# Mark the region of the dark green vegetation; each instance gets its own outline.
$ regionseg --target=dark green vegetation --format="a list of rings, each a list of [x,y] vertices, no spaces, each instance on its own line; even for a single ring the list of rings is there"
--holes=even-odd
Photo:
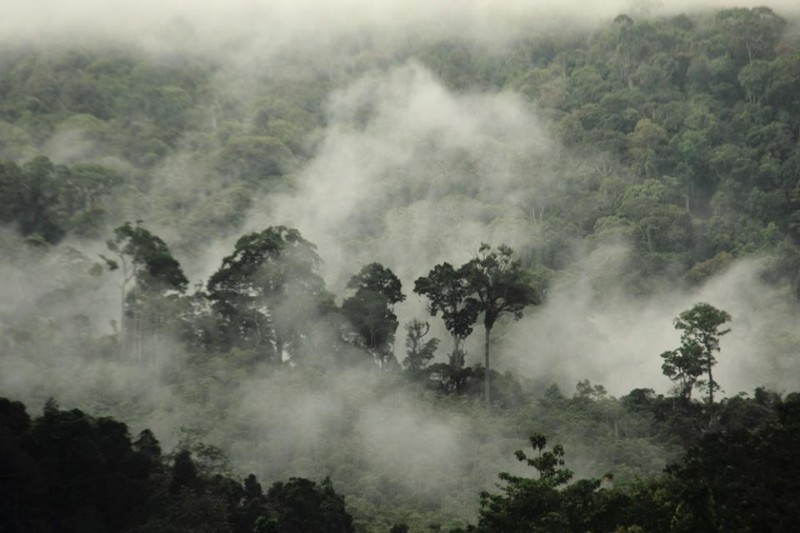
[[[792,531],[800,513],[796,504],[800,499],[800,489],[796,481],[800,468],[798,452],[793,444],[800,436],[799,398],[796,393],[769,408],[775,418],[761,428],[749,431],[742,429],[707,434],[691,447],[682,459],[669,467],[661,478],[637,484],[625,490],[613,488],[613,476],[609,474],[601,480],[583,479],[570,484],[572,472],[563,468],[565,451],[559,444],[545,452],[546,438],[538,434],[530,438],[535,454],[531,459],[523,452],[517,452],[518,460],[529,463],[538,473],[538,477],[530,478],[501,473],[500,478],[504,483],[499,494],[482,493],[480,516],[477,527],[470,526],[466,531],[522,533],[547,532],[606,531],[628,532],[657,531],[686,532],[711,531]]]
[[[132,441],[126,425],[109,418],[94,418],[78,410],[61,410],[52,400],[46,404],[43,415],[32,421],[21,403],[0,398],[0,447],[3,459],[0,482],[0,523],[7,531],[127,531],[148,532],[195,531],[344,533],[355,530],[343,497],[335,493],[328,478],[319,485],[302,477],[274,483],[265,494],[252,473],[239,483],[229,472],[226,459],[218,448],[187,439],[166,455],[151,431],[145,429]],[[759,388],[752,399],[739,396],[720,403],[720,426],[711,433],[696,432],[686,453],[661,475],[615,487],[614,475],[606,474],[602,480],[582,479],[570,483],[574,474],[564,467],[566,452],[560,444],[546,451],[547,437],[532,435],[533,456],[517,450],[517,459],[536,470],[536,477],[501,473],[500,493],[482,492],[478,524],[467,526],[466,531],[504,532],[639,531],[792,531],[798,516],[800,460],[795,444],[800,436],[800,399],[796,393],[784,398]],[[606,398],[600,388],[583,382],[573,400],[552,391],[536,404],[560,417],[579,416],[589,423],[593,412],[609,409],[609,402],[622,411],[622,432],[631,431],[624,425],[649,418],[660,439],[677,438],[670,424],[703,423],[698,406],[677,398],[655,397],[651,391],[635,390],[617,402]]]
[[[348,533],[354,531],[351,517],[345,510],[344,498],[336,493],[327,477],[320,485],[306,479],[296,478],[273,484],[265,494],[252,473],[240,484],[225,471],[220,451],[210,446],[184,444],[164,455],[156,437],[145,429],[132,441],[126,425],[109,418],[94,418],[77,409],[63,411],[51,400],[46,405],[42,415],[32,421],[23,404],[0,397],[0,449],[3,461],[0,473],[0,523],[2,531],[25,532],[56,532],[119,531],[163,533],[172,532],[225,532]]]
[[[749,321],[735,312],[700,303],[677,316],[680,343],[640,349],[677,387],[664,395],[632,379],[619,398],[586,379],[569,395],[552,385],[554,369],[543,363],[532,377],[505,370],[502,355],[520,320],[547,316],[551,288],[583,278],[586,258],[610,245],[627,247],[626,259],[589,288],[598,298],[617,289],[625,296],[662,298],[665,285],[676,292],[704,287],[743,258],[763,257],[759,281],[784,293],[786,309],[796,310],[800,273],[800,44],[797,24],[763,7],[639,21],[623,15],[589,32],[540,32],[493,48],[456,37],[419,36],[385,50],[368,39],[344,38],[318,57],[304,49],[240,69],[225,60],[190,53],[158,54],[110,43],[57,48],[4,43],[0,57],[0,394],[42,406],[50,396],[98,416],[46,404],[44,415],[32,421],[19,403],[0,401],[0,446],[11,465],[0,471],[0,529],[57,531],[420,531],[442,529],[489,531],[789,531],[798,522],[798,398],[785,390],[719,395],[725,352],[719,338]],[[434,89],[464,100],[513,92],[512,112],[531,112],[551,138],[546,159],[525,152],[529,145],[495,146],[506,126],[499,115],[481,146],[463,146],[435,136],[421,140],[429,152],[415,168],[386,153],[386,192],[376,185],[335,233],[340,257],[321,253],[328,244],[260,211],[303,196],[315,171],[340,180],[324,199],[349,183],[338,167],[318,169],[339,135],[371,134],[387,103],[366,93],[351,116],[335,108],[351,85],[396,73],[413,60],[438,76]],[[429,211],[467,213],[487,245],[459,236],[460,227],[425,227],[427,239],[411,235],[420,204]],[[776,325],[771,341],[794,359],[800,346],[795,327]],[[149,430],[132,440],[125,425],[152,428],[173,451],[165,454]],[[400,250],[403,265],[363,254],[378,249]],[[390,233],[387,213],[409,217],[403,235]],[[509,460],[530,434],[534,452],[517,453],[523,468]],[[495,238],[513,224],[514,251]],[[535,338],[522,355],[535,360],[540,346]],[[372,162],[366,147],[351,170]],[[325,265],[345,272],[343,279],[330,280]],[[416,298],[421,305],[413,318],[403,311]],[[265,493],[247,471],[274,485]],[[438,250],[469,248],[454,259]]]

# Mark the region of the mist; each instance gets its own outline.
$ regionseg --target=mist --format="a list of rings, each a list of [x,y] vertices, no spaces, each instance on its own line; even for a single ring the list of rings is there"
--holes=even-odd
[[[521,251],[542,241],[542,219],[521,205],[546,205],[547,189],[591,162],[571,153],[566,169],[558,163],[565,149],[547,133],[546,124],[533,107],[511,93],[453,93],[422,66],[413,62],[387,71],[370,74],[330,97],[327,127],[317,153],[298,175],[298,190],[292,195],[270,195],[254,208],[246,227],[254,229],[280,223],[299,228],[312,242],[318,243],[328,286],[338,294],[346,294],[345,282],[364,265],[375,260],[390,267],[402,280],[410,299],[398,308],[403,319],[426,319],[425,302],[411,292],[414,280],[445,260],[456,265],[469,261],[481,243],[503,243]],[[799,313],[785,287],[765,283],[761,277],[769,258],[742,260],[699,287],[687,288],[666,284],[649,296],[632,296],[619,275],[631,253],[629,244],[616,240],[588,248],[574,242],[579,258],[551,288],[544,306],[529,309],[524,321],[506,324],[497,363],[543,383],[553,380],[569,391],[581,378],[604,384],[616,396],[629,392],[633,383],[667,393],[670,383],[661,373],[659,353],[678,347],[679,337],[672,324],[679,313],[701,301],[726,310],[734,317],[731,334],[723,339],[718,375],[731,395],[759,386],[791,391],[800,384],[800,364],[790,355],[797,342],[788,340]],[[472,362],[480,362],[479,331],[471,339]],[[439,326],[440,339],[448,336]]]
[[[701,2],[686,0],[664,2],[657,0],[608,0],[587,4],[578,0],[504,0],[500,1],[470,0],[462,2],[411,0],[384,0],[366,5],[356,0],[168,0],[164,1],[88,0],[66,4],[57,0],[40,0],[34,3],[20,0],[10,0],[4,4],[4,17],[0,24],[0,40],[58,41],[63,39],[86,42],[96,38],[132,42],[148,48],[202,52],[243,50],[248,54],[268,55],[286,47],[324,47],[339,37],[362,32],[385,40],[408,39],[410,35],[434,33],[440,37],[448,34],[487,43],[507,42],[531,30],[575,28],[586,28],[624,13],[634,16],[653,16],[731,7],[757,7],[763,3],[748,1],[705,0]],[[785,14],[797,12],[799,8],[792,0],[776,0],[768,5]]]
[[[241,234],[277,224],[296,228],[319,249],[325,283],[339,304],[348,294],[346,281],[367,263],[380,262],[401,278],[407,300],[394,309],[400,318],[394,354],[402,361],[404,325],[414,319],[428,320],[442,344],[436,361],[445,362],[448,335],[437,318],[428,317],[425,301],[412,292],[414,280],[444,260],[458,266],[473,257],[481,243],[507,244],[528,258],[543,241],[549,193],[596,163],[593,155],[571,153],[556,139],[546,114],[519,93],[489,89],[455,90],[417,59],[414,39],[454,37],[485,48],[500,48],[530,32],[580,32],[624,13],[640,16],[722,7],[729,2],[559,1],[381,1],[366,6],[354,0],[126,1],[9,1],[0,20],[0,42],[4,47],[23,42],[85,46],[114,41],[162,57],[183,54],[212,57],[221,65],[212,78],[215,91],[237,95],[245,110],[258,97],[249,92],[259,76],[288,79],[309,62],[324,71],[350,60],[336,47],[349,40],[386,48],[387,65],[371,66],[344,80],[333,75],[324,102],[324,120],[307,139],[308,155],[292,171],[293,186],[276,191],[247,191],[251,201],[236,232],[197,236],[216,202],[237,201],[227,187],[232,177],[207,171],[208,161],[179,150],[154,169],[148,196],[119,208],[118,221],[134,219],[141,208],[158,221],[147,226],[171,245],[193,284],[204,285]],[[144,362],[95,355],[113,353],[120,303],[118,280],[112,272],[88,274],[105,248],[104,239],[72,238],[58,246],[55,254],[5,258],[0,265],[0,314],[6,333],[0,344],[0,392],[38,408],[49,398],[100,416],[123,416],[134,431],[150,427],[168,448],[181,441],[183,428],[198,431],[204,440],[222,447],[238,472],[256,472],[261,478],[344,476],[341,457],[356,458],[363,486],[344,488],[379,493],[392,481],[423,503],[434,500],[444,514],[471,518],[477,499],[456,488],[463,470],[477,487],[492,488],[496,472],[515,468],[510,452],[525,442],[517,428],[480,427],[491,422],[491,412],[473,420],[465,407],[436,410],[426,393],[374,380],[377,369],[324,369],[313,375],[231,369],[228,360],[197,361],[174,339],[158,339],[160,349]],[[554,382],[569,396],[579,380],[588,379],[619,397],[640,386],[666,395],[672,385],[662,373],[659,354],[680,344],[673,318],[697,302],[707,302],[732,314],[731,333],[722,339],[716,374],[726,396],[764,386],[783,393],[800,388],[799,338],[794,327],[800,316],[788,282],[765,282],[762,275],[771,257],[741,259],[696,287],[664,283],[648,294],[633,294],[621,273],[632,252],[632,244],[619,238],[608,242],[564,244],[575,261],[555,278],[542,305],[527,309],[521,321],[505,320],[496,329],[494,368],[517,372],[539,395]],[[91,158],[121,169],[126,165],[85,134],[98,124],[67,125],[44,144],[48,155],[61,164]],[[207,147],[207,155],[221,149],[208,129],[180,142]],[[481,362],[481,331],[478,327],[467,343],[468,365]],[[589,454],[574,459],[586,475],[597,475]],[[796,1],[770,2],[782,15],[799,10]],[[319,324],[319,344],[336,333]],[[172,201],[189,206],[186,213],[169,209]],[[0,235],[0,243],[18,238],[8,232]],[[334,436],[344,449],[330,450]],[[23,339],[26,328],[39,337]]]

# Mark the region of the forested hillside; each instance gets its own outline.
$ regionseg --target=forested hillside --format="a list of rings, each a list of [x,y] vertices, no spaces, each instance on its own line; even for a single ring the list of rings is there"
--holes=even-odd
[[[454,16],[449,23],[319,22],[272,34],[253,23],[238,33],[209,35],[191,18],[171,20],[145,40],[101,31],[39,37],[0,32],[0,396],[0,450],[11,461],[0,473],[0,531],[668,531],[788,531],[798,518],[797,395],[800,385],[800,27],[799,13],[763,7],[671,12],[641,2],[635,10],[594,20],[509,15],[502,27],[479,29]]]

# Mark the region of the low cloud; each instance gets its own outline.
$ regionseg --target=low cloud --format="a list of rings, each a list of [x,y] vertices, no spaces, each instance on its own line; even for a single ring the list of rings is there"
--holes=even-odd
[[[454,94],[422,66],[413,62],[387,71],[369,74],[333,96],[328,103],[328,123],[318,153],[300,173],[296,192],[290,195],[271,195],[254,209],[248,226],[255,228],[281,223],[295,227],[319,246],[329,282],[337,290],[364,264],[378,260],[391,268],[408,284],[441,261],[462,262],[468,259],[481,242],[505,242],[512,246],[523,244],[533,230],[523,207],[522,194],[535,194],[536,187],[553,179],[551,158],[552,142],[528,104],[514,94]]]
[[[646,297],[631,297],[618,280],[609,279],[609,273],[619,269],[629,253],[623,246],[612,249],[603,248],[581,260],[574,270],[580,274],[568,276],[553,287],[545,304],[539,309],[531,310],[520,323],[509,325],[503,353],[498,360],[533,379],[556,382],[569,392],[579,380],[589,379],[596,384],[603,384],[612,394],[623,395],[635,387],[652,388],[660,393],[668,393],[672,384],[661,372],[661,353],[679,347],[681,333],[673,328],[674,319],[683,311],[700,302],[706,302],[732,315],[729,334],[721,338],[715,377],[727,396],[751,391],[761,385],[780,392],[796,390],[800,385],[800,362],[795,358],[800,341],[794,332],[800,310],[787,292],[789,287],[765,283],[762,278],[767,259],[753,258],[739,261],[698,288],[688,289],[667,285]],[[606,255],[606,262],[597,261],[597,253]]]

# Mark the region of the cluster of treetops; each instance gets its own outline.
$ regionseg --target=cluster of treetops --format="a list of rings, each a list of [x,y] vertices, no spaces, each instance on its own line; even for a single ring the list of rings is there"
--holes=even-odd
[[[405,299],[401,282],[390,269],[376,262],[364,266],[346,285],[352,293],[338,307],[318,271],[321,261],[314,246],[295,229],[277,226],[242,236],[203,289],[186,295],[188,280],[164,241],[140,225],[126,223],[115,230],[115,238],[108,241],[109,256],[100,255],[108,269],[117,272],[120,291],[120,330],[116,335],[121,356],[142,359],[162,336],[178,336],[190,351],[211,354],[238,352],[253,361],[278,365],[371,364],[384,371],[400,369],[395,354],[395,335],[399,325],[393,306]],[[430,315],[440,317],[453,342],[446,363],[432,364],[440,342],[435,338],[427,339],[430,323],[415,319],[407,326],[406,355],[401,364],[412,379],[428,383],[444,393],[465,393],[481,373],[486,404],[491,405],[491,333],[498,320],[506,316],[519,319],[527,306],[542,303],[547,278],[527,270],[509,247],[481,245],[474,258],[457,268],[446,262],[437,265],[415,281],[414,292],[426,298]],[[680,348],[663,353],[663,373],[676,383],[680,396],[688,402],[695,387],[707,391],[707,404],[712,407],[719,384],[712,378],[720,337],[731,330],[722,328],[731,318],[728,313],[701,302],[679,316],[674,326],[682,332]],[[466,367],[464,344],[479,321],[484,329],[484,367]],[[102,268],[94,264],[95,274]]]
[[[676,275],[689,282],[700,282],[743,255],[765,250],[777,257],[770,274],[799,281],[800,49],[785,20],[766,7],[650,20],[621,16],[596,32],[534,36],[496,54],[459,40],[424,42],[397,55],[422,61],[454,90],[514,90],[533,101],[564,145],[564,169],[575,154],[595,163],[528,198],[544,236],[517,260],[508,248],[483,247],[464,266],[436,265],[413,286],[453,337],[447,363],[430,364],[438,345],[423,321],[409,324],[404,374],[445,394],[481,394],[495,406],[510,402],[514,382],[490,370],[491,332],[496,320],[519,317],[525,307],[542,301],[547,275],[528,272],[531,264],[556,272],[574,261],[569,243],[621,236],[635,245],[626,273],[634,287],[653,276]],[[85,49],[56,53],[22,47],[0,51],[4,74],[0,84],[0,219],[43,250],[69,236],[98,238],[128,207],[160,225],[191,226],[180,247],[239,227],[254,192],[291,186],[292,172],[314,152],[309,134],[325,123],[322,103],[329,91],[386,62],[385,55],[366,46],[350,69],[317,71],[309,59],[308,77],[261,79],[247,99],[211,87],[220,66],[202,58],[161,62],[128,51]],[[569,483],[560,446],[548,450],[543,436],[532,437],[533,454],[517,454],[537,471],[532,479],[505,475],[500,493],[482,495],[477,531],[792,531],[800,510],[799,399],[758,390],[753,398],[735,397],[715,402],[714,358],[728,313],[700,303],[677,317],[682,344],[662,355],[664,373],[676,383],[675,396],[665,397],[637,388],[621,400],[628,411],[649,413],[689,450],[658,479],[618,488],[594,479]],[[348,284],[351,293],[338,307],[318,274],[319,256],[298,231],[278,226],[244,236],[203,288],[187,295],[188,281],[164,242],[137,223],[118,226],[103,262],[91,271],[100,277],[104,265],[118,273],[121,307],[112,352],[143,359],[164,336],[181,338],[188,351],[205,354],[236,354],[239,360],[278,365],[366,364],[385,370],[400,368],[390,348],[399,325],[392,307],[405,297],[396,275],[380,264],[366,265]],[[240,483],[214,465],[212,449],[187,444],[166,455],[147,431],[132,441],[123,424],[48,405],[43,416],[32,422],[21,404],[0,401],[0,447],[9,460],[0,471],[0,528],[17,531],[351,531],[343,499],[328,484],[296,479],[276,484],[264,494],[254,477]],[[202,191],[205,203],[177,196],[164,205],[147,194],[154,169],[171,155],[187,150],[212,173],[231,176],[218,190]],[[68,165],[55,164],[42,154],[51,138],[77,128],[92,139],[92,152]],[[481,321],[486,335],[484,366],[464,367],[463,342]],[[558,393],[538,401],[570,403]],[[106,164],[109,154],[126,163],[120,166]],[[703,401],[691,400],[694,389],[703,392]],[[592,390],[574,401],[591,400]]]
[[[118,340],[121,356],[143,358],[164,335],[182,339],[190,352],[215,354],[236,352],[240,358],[278,365],[370,364],[386,372],[400,368],[394,353],[395,335],[399,325],[393,306],[406,298],[401,282],[390,269],[378,263],[367,264],[346,285],[352,293],[338,307],[318,271],[321,261],[315,246],[294,229],[276,226],[242,236],[204,287],[187,295],[188,281],[164,241],[139,224],[126,223],[115,230],[115,237],[107,242],[111,254],[101,256],[107,268],[117,273],[121,304]],[[484,394],[487,404],[491,403],[490,366],[491,332],[497,320],[506,315],[520,319],[525,306],[541,303],[543,288],[541,280],[528,271],[510,248],[501,245],[495,249],[483,244],[474,258],[457,269],[445,261],[415,281],[414,291],[427,298],[430,315],[440,315],[453,343],[447,363],[432,364],[440,340],[426,339],[431,325],[416,319],[407,326],[406,355],[402,363],[412,378],[433,384],[443,392],[463,393],[479,371],[484,379]],[[485,333],[483,370],[465,367],[464,343],[480,319]],[[93,269],[98,276],[103,270],[98,262]]]
[[[0,223],[16,226],[22,234],[56,244],[67,235],[96,237],[125,220],[144,219],[157,225],[178,228],[180,250],[190,250],[209,237],[236,232],[255,194],[292,187],[295,171],[314,154],[318,139],[313,133],[326,125],[326,96],[362,74],[413,59],[427,66],[454,91],[511,91],[529,100],[566,149],[557,152],[562,179],[518,190],[522,210],[532,214],[539,230],[529,249],[520,250],[525,260],[556,271],[570,266],[580,248],[569,244],[624,237],[636,251],[623,273],[634,290],[646,290],[653,276],[671,276],[693,284],[702,281],[743,255],[764,251],[776,257],[770,274],[788,278],[798,287],[800,228],[798,174],[800,167],[800,47],[795,26],[765,6],[647,19],[622,15],[595,30],[541,32],[521,38],[501,49],[487,50],[465,39],[422,36],[394,49],[391,55],[357,35],[326,50],[323,61],[300,49],[269,64],[268,75],[248,77],[239,72],[245,92],[218,83],[218,77],[231,75],[223,60],[194,55],[157,57],[112,44],[56,51],[28,44],[0,49],[0,159]],[[148,196],[156,169],[176,154],[187,154],[196,176],[191,192]],[[51,153],[54,138],[74,144],[79,134],[84,152],[69,155],[68,166],[52,163],[40,154]],[[291,75],[281,75],[289,63]]]
[[[636,389],[621,400],[625,410],[653,417],[667,435],[688,447],[686,455],[658,478],[614,488],[610,481],[584,480],[569,484],[572,474],[564,466],[564,449],[557,445],[547,452],[545,437],[532,436],[533,456],[518,451],[517,457],[539,471],[532,479],[503,473],[500,493],[482,493],[478,523],[465,531],[788,531],[797,517],[799,458],[793,445],[800,429],[800,399],[758,389],[753,399],[741,396],[715,401],[719,385],[712,376],[721,337],[727,333],[728,313],[701,302],[679,315],[674,326],[682,333],[680,346],[662,354],[664,373],[676,383],[674,397],[655,396],[651,390]],[[252,475],[241,484],[230,475],[216,448],[191,441],[182,442],[171,454],[162,455],[154,436],[145,430],[132,442],[125,425],[106,418],[95,419],[77,410],[61,412],[52,401],[45,408],[44,415],[32,423],[21,404],[5,400],[0,406],[3,448],[11,461],[3,478],[2,520],[17,531],[354,531],[353,521],[328,480],[319,485],[302,478],[277,483],[265,494]],[[277,226],[243,236],[204,289],[186,295],[186,277],[162,240],[140,225],[126,224],[116,230],[103,263],[119,275],[123,316],[116,346],[127,357],[146,357],[161,334],[182,335],[189,349],[245,355],[254,364],[299,366],[325,364],[320,353],[339,364],[365,364],[387,372],[399,370],[391,348],[398,323],[391,307],[404,298],[400,281],[383,265],[367,264],[347,285],[354,292],[337,307],[316,271],[319,260],[313,246],[295,230]],[[418,320],[409,325],[404,375],[446,394],[467,394],[476,374],[482,377],[484,398],[502,408],[509,376],[492,375],[503,393],[490,399],[488,373],[464,367],[463,342],[477,321],[482,318],[488,347],[494,321],[504,314],[519,317],[526,305],[539,303],[541,287],[508,248],[482,246],[474,258],[457,269],[444,262],[416,281],[414,290],[429,299],[431,315],[440,315],[454,340],[448,363],[430,366],[438,342],[424,339],[429,326]],[[580,383],[578,402],[603,403],[604,389]],[[555,389],[538,401],[569,410],[568,401]],[[313,329],[326,329],[332,334],[319,340]],[[691,400],[694,389],[704,393],[704,401]],[[393,530],[405,531],[401,522]]]
[[[346,533],[358,531],[342,497],[327,478],[320,483],[299,477],[276,482],[265,492],[254,475],[241,478],[231,474],[221,450],[191,439],[183,440],[172,452],[164,454],[155,436],[147,429],[132,439],[126,425],[110,418],[95,418],[77,409],[63,410],[52,400],[46,404],[42,415],[32,420],[22,403],[0,397],[0,532],[119,532]],[[615,488],[613,475],[572,482],[573,473],[564,467],[566,450],[558,444],[547,449],[547,437],[536,433],[530,437],[531,451],[516,451],[517,459],[533,468],[530,477],[500,473],[498,491],[481,493],[478,523],[449,530],[453,533],[477,532],[514,533],[597,531],[634,532],[793,532],[800,517],[800,454],[796,445],[800,437],[800,396],[796,393],[783,397],[758,389],[753,399],[739,398],[736,424],[721,418],[714,431],[707,431],[659,477]],[[625,400],[631,410],[649,410],[656,400],[642,391],[633,391]],[[400,521],[387,530],[391,533],[409,532],[409,527]],[[696,405],[684,404],[689,421]],[[441,531],[439,524],[429,524],[430,531]],[[729,415],[737,409],[730,404],[725,411]]]

